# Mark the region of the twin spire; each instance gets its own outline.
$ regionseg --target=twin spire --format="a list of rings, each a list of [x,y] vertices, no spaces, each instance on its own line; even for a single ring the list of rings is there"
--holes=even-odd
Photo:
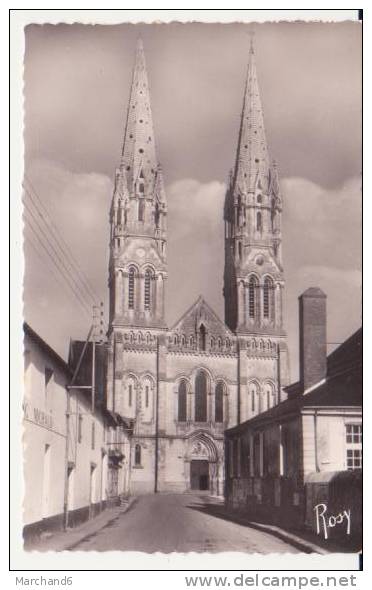
[[[237,154],[234,175],[234,181],[242,190],[254,191],[259,180],[261,184],[268,184],[270,167],[270,162],[267,145],[262,107],[258,83],[253,43],[251,41],[248,63],[247,73],[240,126]]]
[[[142,40],[138,39],[136,53],[127,117],[121,161],[121,169],[125,171],[125,175],[130,193],[134,185],[140,178],[144,180],[146,187],[154,187],[158,168],[158,164],[156,156],[154,133],[145,58]]]
[[[158,174],[159,167],[156,155],[154,133],[145,58],[142,40],[138,39],[128,110],[120,168],[125,179],[130,194],[140,177],[144,179],[146,188],[154,190],[157,184],[162,183],[161,172]],[[235,186],[243,192],[254,190],[259,182],[262,189],[268,189],[273,173],[270,169],[270,162],[264,126],[264,121],[257,76],[254,49],[251,41],[248,64],[235,167],[232,180]]]

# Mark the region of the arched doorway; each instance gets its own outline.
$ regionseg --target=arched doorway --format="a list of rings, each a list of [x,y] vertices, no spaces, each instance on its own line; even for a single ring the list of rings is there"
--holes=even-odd
[[[189,482],[188,486],[191,491],[208,491],[212,492],[217,490],[219,486],[217,481],[219,471],[217,466],[219,461],[216,446],[210,437],[200,432],[189,440],[186,460],[189,465]]]
[[[190,489],[193,490],[205,491],[210,489],[209,462],[208,460],[192,459],[190,463]]]

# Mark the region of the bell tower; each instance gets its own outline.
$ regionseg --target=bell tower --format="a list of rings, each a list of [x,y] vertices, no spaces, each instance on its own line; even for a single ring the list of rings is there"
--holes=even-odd
[[[282,205],[276,163],[271,161],[268,152],[263,115],[258,84],[253,44],[251,42],[235,166],[230,174],[225,201],[224,217],[225,223],[225,269],[224,278],[225,320],[230,329],[239,333],[281,333],[283,328],[282,302],[284,283],[281,244],[281,225]]]
[[[138,40],[120,166],[116,171],[114,191],[110,213],[110,254],[109,277],[110,301],[110,327],[127,326],[140,326],[148,328],[157,328],[165,326],[164,313],[164,285],[166,278],[166,226],[167,206],[162,171],[156,156],[155,143],[145,59],[142,41]]]
[[[283,324],[283,297],[284,285],[281,226],[282,204],[276,164],[270,158],[267,145],[253,46],[251,41],[235,165],[229,176],[224,209],[225,233],[225,261],[224,280],[225,320],[227,325],[237,336],[239,363],[239,385],[238,422],[246,420],[287,398],[283,388],[289,381],[289,362],[286,335]]]
[[[147,74],[143,46],[140,39],[137,44],[120,165],[116,170],[114,188],[110,212],[110,247],[109,280],[110,306],[109,317],[107,375],[107,408],[133,421],[133,453],[131,462],[148,468],[137,472],[137,480],[146,479],[142,484],[150,490],[154,488],[154,465],[156,418],[156,406],[162,404],[164,384],[159,379],[164,363],[164,345],[166,329],[164,303],[167,274],[167,234],[166,227],[167,207],[162,170],[157,159]]]

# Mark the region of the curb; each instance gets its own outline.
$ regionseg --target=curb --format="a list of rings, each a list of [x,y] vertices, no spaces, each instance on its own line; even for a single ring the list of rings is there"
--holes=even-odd
[[[130,510],[134,505],[137,502],[138,498],[134,496],[129,498],[127,503],[123,506],[118,507],[118,512],[110,519],[106,523],[94,530],[84,535],[79,539],[74,541],[72,544],[68,545],[60,550],[65,551],[75,550],[78,546],[86,540],[95,535],[107,527],[111,526],[121,516]]]
[[[323,555],[327,555],[331,552],[315,544],[305,540],[298,536],[291,533],[285,531],[275,526],[258,523],[251,521],[247,521],[243,523],[250,527],[261,531],[266,532],[275,536],[282,540],[287,542],[301,551],[305,553],[317,553]]]

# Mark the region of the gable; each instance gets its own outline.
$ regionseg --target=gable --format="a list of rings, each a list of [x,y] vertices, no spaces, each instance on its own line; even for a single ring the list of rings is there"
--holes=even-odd
[[[195,338],[203,325],[205,329],[206,336],[209,340],[213,337],[216,341],[221,338],[224,342],[227,338],[231,343],[234,339],[234,335],[201,296],[197,301],[193,304],[170,330],[171,334],[180,336],[184,336],[189,339],[190,336]]]

